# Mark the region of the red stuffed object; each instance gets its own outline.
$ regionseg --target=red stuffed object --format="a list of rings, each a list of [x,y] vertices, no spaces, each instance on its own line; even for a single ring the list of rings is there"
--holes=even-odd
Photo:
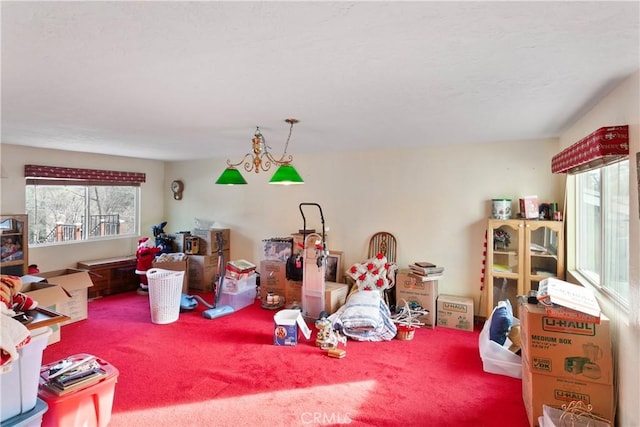
[[[38,303],[29,296],[21,292],[20,292],[23,285],[22,280],[20,277],[9,275],[0,275],[0,299],[7,309],[12,310],[16,313],[26,310],[36,309]]]
[[[153,261],[158,253],[163,249],[153,246],[148,237],[144,237],[139,240],[138,248],[136,254],[137,261],[135,273],[140,276],[140,286],[137,293],[148,294],[148,281],[146,275],[147,270],[151,269]]]

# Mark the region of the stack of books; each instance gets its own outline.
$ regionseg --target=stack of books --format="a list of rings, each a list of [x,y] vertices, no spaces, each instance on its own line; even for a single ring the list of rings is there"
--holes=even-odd
[[[76,390],[86,388],[98,382],[108,374],[102,368],[94,356],[89,356],[76,362],[68,359],[63,360],[41,374],[44,380],[43,386],[48,390],[59,396],[62,396]]]
[[[409,275],[413,277],[417,278],[421,280],[431,280],[435,277],[442,276],[444,271],[444,267],[440,267],[432,263],[428,262],[416,262],[409,265],[410,271]]]

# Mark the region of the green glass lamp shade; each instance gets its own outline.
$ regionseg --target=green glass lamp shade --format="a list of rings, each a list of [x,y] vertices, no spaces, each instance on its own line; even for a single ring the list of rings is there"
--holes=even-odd
[[[236,168],[232,167],[228,167],[220,176],[216,182],[216,184],[227,185],[245,185],[248,183],[241,174]]]
[[[303,180],[299,174],[293,166],[289,164],[286,164],[279,167],[269,182],[271,184],[287,185],[298,184],[304,184]]]

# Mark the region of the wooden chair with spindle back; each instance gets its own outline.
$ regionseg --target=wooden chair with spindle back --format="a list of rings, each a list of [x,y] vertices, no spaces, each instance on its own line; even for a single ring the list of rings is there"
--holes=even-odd
[[[372,258],[380,254],[384,255],[389,263],[397,263],[397,241],[394,235],[385,231],[373,234],[369,241],[368,258]],[[395,291],[395,286],[390,289],[385,290],[385,299],[390,309],[394,309],[396,304]]]

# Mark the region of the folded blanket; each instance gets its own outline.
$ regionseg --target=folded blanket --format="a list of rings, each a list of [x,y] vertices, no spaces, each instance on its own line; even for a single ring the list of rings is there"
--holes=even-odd
[[[335,327],[342,329],[343,334],[356,340],[365,341],[377,341],[390,340],[394,338],[397,332],[397,328],[390,318],[390,312],[379,291],[360,291],[351,295],[346,303],[335,313],[328,318]]]
[[[0,321],[0,366],[8,365],[19,357],[18,350],[30,342],[31,338],[29,331],[24,325],[6,314],[4,306],[3,308]]]

